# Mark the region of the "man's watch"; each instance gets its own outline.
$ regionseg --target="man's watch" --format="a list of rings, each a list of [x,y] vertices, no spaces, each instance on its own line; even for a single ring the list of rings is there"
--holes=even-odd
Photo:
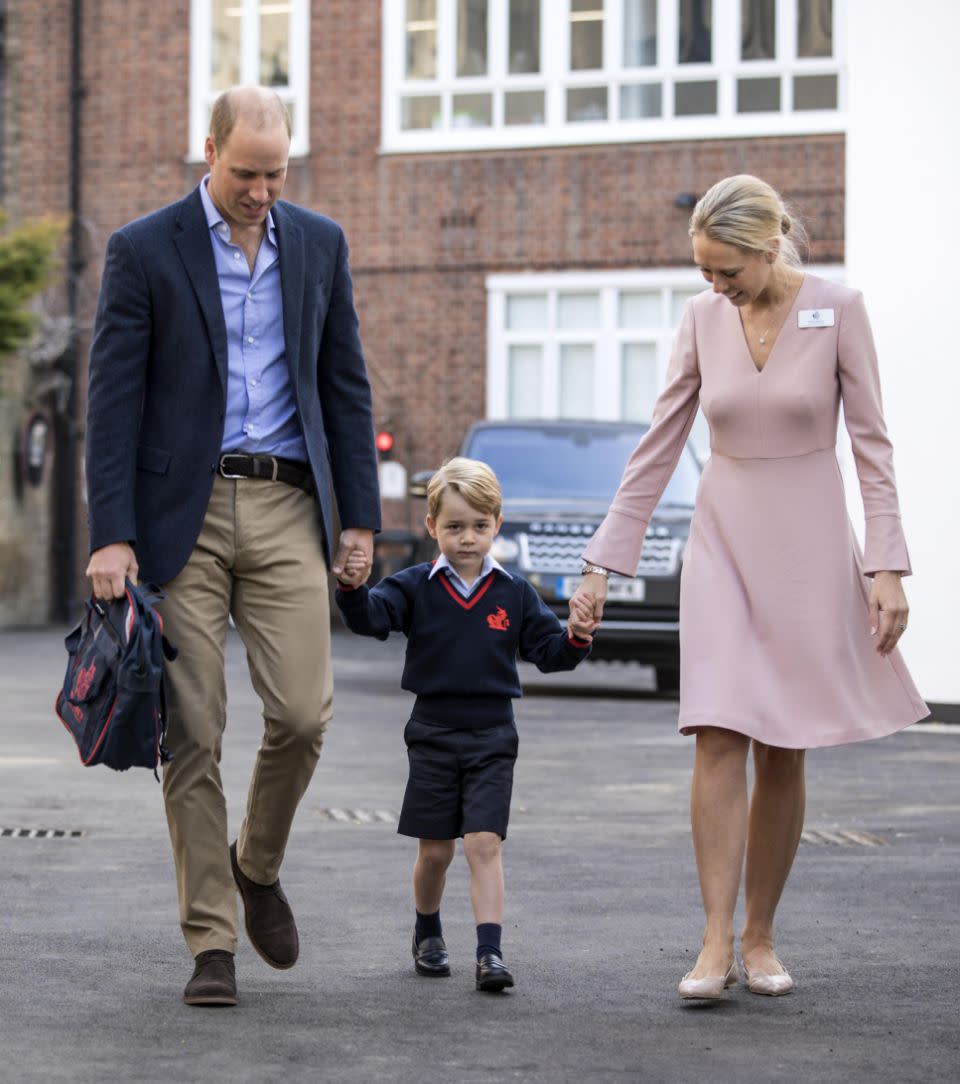
[[[592,573],[602,575],[600,576],[609,577],[610,573],[608,569],[589,563],[584,563],[581,568],[580,572],[581,576]]]

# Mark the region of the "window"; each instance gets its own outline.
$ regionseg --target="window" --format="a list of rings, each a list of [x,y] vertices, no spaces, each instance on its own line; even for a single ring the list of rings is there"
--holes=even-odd
[[[487,418],[584,418],[602,420],[649,421],[657,395],[664,385],[675,333],[688,300],[708,287],[696,267],[672,269],[541,274],[494,275],[487,278],[488,317]],[[691,437],[698,456],[705,458],[709,450],[708,431],[702,415],[698,415]],[[822,277],[842,281],[843,267],[810,267]]]
[[[212,103],[222,91],[238,84],[260,84],[273,87],[287,105],[292,121],[291,155],[302,155],[308,151],[308,50],[309,0],[192,0],[191,45],[191,101],[190,158],[202,159]]]
[[[392,151],[462,149],[633,140],[734,137],[843,130],[842,0],[383,0],[383,150]]]

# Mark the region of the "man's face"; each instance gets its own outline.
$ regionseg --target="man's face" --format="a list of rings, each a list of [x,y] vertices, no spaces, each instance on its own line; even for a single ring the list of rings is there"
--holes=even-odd
[[[208,135],[205,145],[205,158],[210,169],[209,193],[230,227],[249,228],[263,225],[269,211],[281,194],[285,179],[289,149],[289,139],[284,125],[278,124],[257,130],[239,118],[219,152]]]

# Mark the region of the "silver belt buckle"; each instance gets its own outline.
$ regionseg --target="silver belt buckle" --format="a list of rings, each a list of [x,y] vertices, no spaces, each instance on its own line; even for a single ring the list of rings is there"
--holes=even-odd
[[[218,472],[224,479],[239,479],[247,476],[228,472],[225,468],[224,464],[226,460],[233,458],[239,458],[235,455],[229,453],[221,456],[218,463]]]

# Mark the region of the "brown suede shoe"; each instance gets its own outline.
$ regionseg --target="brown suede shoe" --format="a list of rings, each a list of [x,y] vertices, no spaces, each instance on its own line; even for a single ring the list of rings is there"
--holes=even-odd
[[[186,1004],[196,1006],[235,1006],[238,1002],[233,954],[223,950],[209,950],[199,954],[195,959],[195,968],[193,974],[184,991],[183,998]]]
[[[298,933],[292,911],[278,880],[270,885],[261,885],[249,879],[239,868],[235,841],[230,848],[231,865],[234,877],[244,904],[245,927],[251,943],[261,958],[271,966],[278,969],[289,969],[296,963],[299,951]]]

